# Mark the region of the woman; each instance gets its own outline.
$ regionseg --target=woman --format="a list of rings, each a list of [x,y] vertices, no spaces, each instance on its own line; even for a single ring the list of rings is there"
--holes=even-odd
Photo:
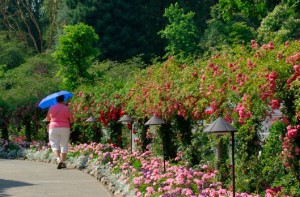
[[[56,157],[57,161],[58,164],[57,169],[66,168],[65,160],[66,160],[68,149],[68,143],[70,135],[70,126],[74,121],[73,115],[72,114],[69,108],[64,102],[64,95],[63,95],[56,98],[57,102],[57,104],[50,107],[47,116],[47,120],[50,121],[49,128],[49,139],[51,146],[52,149]]]

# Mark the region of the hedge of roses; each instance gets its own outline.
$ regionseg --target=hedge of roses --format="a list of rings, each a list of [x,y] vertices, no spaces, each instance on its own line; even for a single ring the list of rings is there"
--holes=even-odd
[[[214,55],[207,60],[198,60],[190,65],[181,65],[177,63],[175,58],[171,57],[163,64],[157,64],[144,71],[135,79],[136,83],[128,93],[127,111],[138,117],[150,116],[156,114],[168,122],[173,122],[175,116],[181,116],[194,122],[200,120],[212,121],[221,116],[234,125],[239,131],[236,138],[237,148],[237,187],[243,191],[261,191],[261,187],[257,183],[260,159],[258,155],[262,148],[258,132],[262,127],[261,123],[264,119],[268,118],[274,121],[272,115],[281,105],[283,114],[281,120],[287,124],[289,133],[295,137],[298,130],[299,120],[299,73],[300,55],[299,51],[300,41],[287,42],[282,45],[270,42],[261,46],[253,40],[250,47],[239,47],[225,53],[219,53]],[[291,169],[298,168],[299,159],[298,154],[299,140],[292,139],[288,154],[284,150],[283,155],[292,161],[286,164],[294,163]],[[299,170],[294,170],[295,176],[299,175]],[[271,187],[272,183],[268,183],[266,187]]]
[[[156,142],[167,141],[169,147],[177,153],[180,149],[184,154],[184,158],[198,157],[189,150],[196,150],[198,144],[205,146],[205,143],[215,144],[219,139],[212,137],[205,136],[208,140],[203,140],[204,138],[196,133],[191,132],[192,128],[211,121],[221,116],[234,125],[238,130],[236,135],[237,187],[238,191],[261,192],[277,193],[279,191],[292,195],[282,181],[280,185],[271,181],[262,186],[257,184],[259,178],[261,162],[260,151],[264,151],[258,131],[262,128],[261,123],[267,118],[275,121],[272,115],[279,107],[283,114],[281,121],[287,126],[283,138],[282,156],[285,161],[286,173],[292,173],[295,177],[299,177],[299,114],[300,106],[299,87],[300,41],[292,41],[281,44],[266,43],[261,46],[253,40],[250,46],[238,46],[230,51],[217,53],[205,59],[201,59],[185,64],[179,64],[173,56],[163,63],[156,63],[152,66],[135,73],[134,78],[128,78],[128,82],[119,90],[104,92],[97,87],[80,92],[80,98],[71,103],[77,114],[84,114],[91,112],[99,117],[99,122],[110,131],[110,142],[121,147],[124,142],[122,138],[121,125],[118,120],[125,112],[138,120],[140,126],[137,130],[139,136],[150,136],[143,126],[146,120],[155,114],[165,120],[166,124],[164,130],[169,135],[153,135],[157,138],[163,138]],[[223,185],[227,188],[231,187],[230,175],[227,174],[226,179]],[[228,155],[224,164],[226,169],[230,165]],[[208,155],[201,155],[202,163],[208,162],[202,160]],[[230,141],[228,136],[223,137],[225,142]],[[148,143],[156,141],[150,137]],[[184,123],[187,127],[181,127]]]

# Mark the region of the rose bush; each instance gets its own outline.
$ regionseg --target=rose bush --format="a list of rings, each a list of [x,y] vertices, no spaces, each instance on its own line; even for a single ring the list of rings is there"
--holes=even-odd
[[[259,152],[262,148],[259,133],[263,121],[267,116],[272,119],[272,115],[282,104],[284,107],[282,120],[296,125],[299,120],[299,76],[298,72],[299,56],[299,41],[287,42],[283,45],[270,42],[261,46],[253,40],[250,47],[244,47],[240,46],[232,50],[217,54],[204,60],[197,60],[191,65],[181,65],[176,62],[176,58],[171,57],[164,63],[151,66],[135,78],[136,83],[131,88],[128,94],[127,110],[139,117],[150,117],[154,113],[173,125],[176,116],[180,116],[187,120],[192,119],[191,124],[197,125],[201,119],[209,122],[221,115],[238,129],[236,141],[238,150],[237,155],[237,187],[243,191],[256,191],[260,188],[256,185],[259,161]],[[294,129],[290,135],[296,135]]]

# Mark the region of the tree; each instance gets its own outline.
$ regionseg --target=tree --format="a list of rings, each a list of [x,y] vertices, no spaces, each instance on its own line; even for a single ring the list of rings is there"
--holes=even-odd
[[[260,26],[257,31],[258,31],[258,36],[257,41],[260,42],[267,42],[271,41],[284,42],[290,39],[298,39],[300,36],[300,20],[299,15],[297,18],[297,16],[293,10],[293,7],[289,7],[288,5],[279,5],[275,7],[273,11],[266,16],[262,21]]]
[[[57,31],[61,22],[62,21],[58,21],[58,11],[59,7],[62,7],[62,0],[17,0],[13,1],[7,0],[0,0],[0,23],[1,21],[0,30],[7,32],[6,33],[7,37],[15,38],[19,41],[26,42],[29,46],[34,48],[37,53],[40,53],[47,49],[51,48],[53,45],[56,31]]]
[[[56,52],[53,53],[53,56],[60,66],[60,71],[59,69],[58,75],[62,77],[63,80],[61,86],[65,89],[69,90],[73,90],[77,87],[82,83],[91,82],[91,78],[89,72],[88,74],[88,69],[91,65],[93,60],[98,54],[98,50],[93,46],[98,39],[98,37],[93,28],[90,26],[81,23],[73,26],[65,26],[64,30],[64,34],[59,37],[59,43]]]
[[[28,41],[29,45],[35,48],[36,52],[40,53],[40,52],[44,51],[43,29],[43,25],[42,20],[43,22],[45,16],[41,10],[43,1],[37,0],[15,0],[17,1],[2,0],[0,3],[0,12],[2,16],[2,20],[5,26],[5,30],[12,33],[21,40],[25,40]]]
[[[31,48],[27,47],[25,42],[16,41],[18,40],[6,36],[4,35],[8,32],[1,32],[0,35],[0,65],[3,65],[2,69],[4,71],[15,68],[19,66],[23,63],[24,63],[26,58],[31,54]]]
[[[4,124],[1,125],[3,131],[5,131],[8,127],[12,135],[23,135],[19,132],[25,131],[26,139],[27,141],[31,141],[32,137],[38,134],[41,121],[40,117],[43,116],[43,120],[45,116],[42,110],[37,110],[37,103],[48,94],[58,90],[58,85],[60,81],[60,78],[54,77],[58,67],[50,58],[50,54],[42,53],[27,59],[25,63],[15,68],[6,71],[0,81],[0,93],[1,97],[0,102],[0,108],[2,108],[0,115],[0,119],[4,120]]]
[[[197,45],[199,42],[199,35],[193,18],[195,14],[192,12],[185,13],[183,9],[184,8],[180,8],[178,3],[170,5],[170,7],[165,10],[164,16],[168,18],[168,24],[165,29],[159,32],[160,35],[167,40],[167,46],[165,49],[166,53],[165,57],[172,56],[177,56],[179,60],[184,60],[191,56],[195,56],[197,53]]]
[[[227,21],[233,19],[237,14],[241,14],[251,19],[254,23],[259,24],[259,21],[266,15],[267,11],[267,5],[266,1],[264,1],[258,0],[260,1],[246,0],[220,0],[217,5],[218,7],[221,11],[220,16],[221,16],[223,20]]]
[[[45,16],[45,17],[43,21],[44,27],[43,25],[44,38],[46,41],[47,48],[51,48],[53,46],[55,37],[57,33],[58,30],[62,29],[62,21],[59,20],[58,17],[59,8],[64,6],[63,2],[63,0],[43,0],[43,13]]]
[[[253,38],[254,40],[256,36],[256,32],[253,26],[247,17],[240,15],[237,17],[230,20],[223,20],[221,16],[222,14],[222,9],[219,8],[219,6],[213,6],[211,10],[211,19],[207,21],[208,26],[205,30],[200,42],[199,46],[201,49],[202,53],[213,53],[214,51],[218,51],[223,49],[227,47],[231,48],[233,45],[240,44],[249,43]]]
[[[157,0],[147,1],[131,0],[133,1],[116,0],[112,1],[108,0],[89,1],[79,0],[64,0],[69,9],[61,11],[69,13],[71,20],[71,24],[75,24],[82,22],[93,27],[99,36],[102,38],[97,46],[101,52],[100,60],[105,60],[109,59],[115,61],[124,61],[138,55],[143,55],[143,59],[149,62],[153,57],[162,56],[165,43],[156,33],[163,28],[165,21],[162,16],[165,8],[169,6],[175,0],[169,0],[163,1]]]
[[[202,35],[207,27],[207,19],[208,21],[211,17],[210,12],[211,7],[215,5],[219,1],[215,0],[188,0],[190,1],[180,0],[182,1],[178,1],[179,5],[185,10],[191,11],[195,13],[194,19],[198,29],[199,33]]]

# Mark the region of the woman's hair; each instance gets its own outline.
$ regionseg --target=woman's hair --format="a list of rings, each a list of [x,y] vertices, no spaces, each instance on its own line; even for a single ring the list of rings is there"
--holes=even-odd
[[[58,103],[61,102],[65,101],[64,100],[64,95],[60,95],[62,96],[58,96],[56,99]]]

